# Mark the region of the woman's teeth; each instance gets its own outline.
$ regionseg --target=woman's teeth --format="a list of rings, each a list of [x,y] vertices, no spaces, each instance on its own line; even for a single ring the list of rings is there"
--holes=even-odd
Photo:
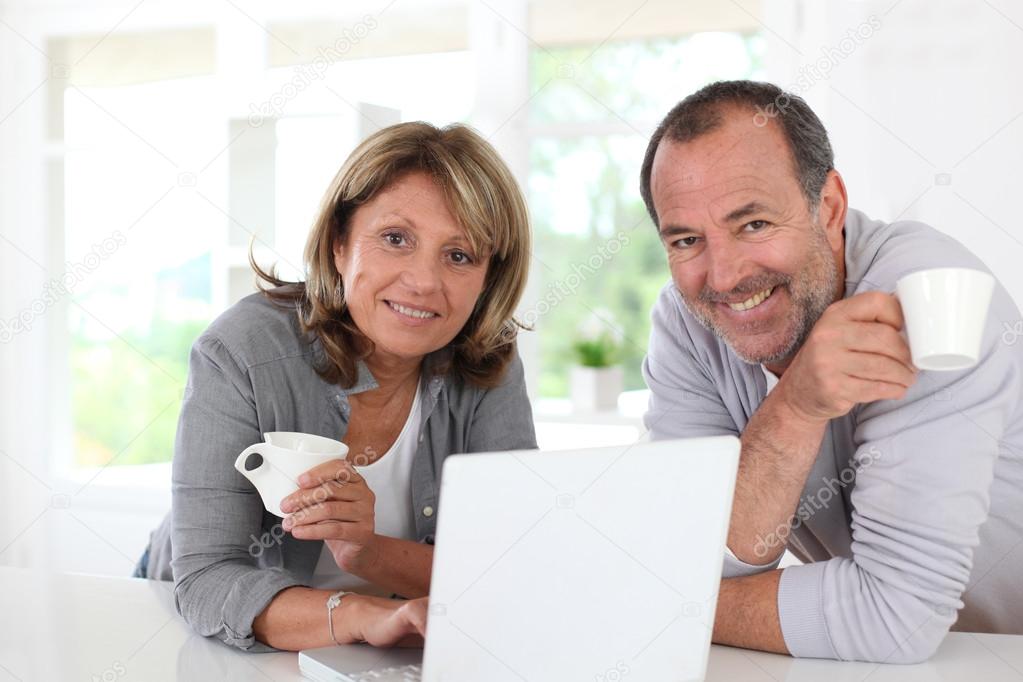
[[[436,313],[406,307],[393,302],[388,302],[389,306],[394,310],[404,315],[419,319],[425,319],[435,317]]]
[[[731,309],[737,311],[743,311],[748,310],[757,306],[770,296],[774,287],[773,287],[754,295],[748,299],[739,303],[730,303],[728,304]]]

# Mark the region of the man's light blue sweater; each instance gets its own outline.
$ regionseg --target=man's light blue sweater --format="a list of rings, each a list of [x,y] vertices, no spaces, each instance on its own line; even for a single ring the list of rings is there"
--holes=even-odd
[[[1020,312],[1000,283],[992,299],[979,362],[972,370],[922,373],[904,399],[857,405],[848,415],[830,422],[802,494],[788,548],[806,563],[783,570],[778,596],[779,615],[786,645],[794,656],[897,662],[918,662],[933,653],[948,630],[1023,634],[1023,338]],[[653,310],[653,330],[643,373],[652,392],[646,423],[654,439],[741,433],[768,391],[762,367],[745,363],[686,311],[676,287],[668,283]],[[846,297],[870,290],[893,292],[898,278],[926,268],[957,266],[988,270],[966,247],[927,225],[909,221],[885,224],[850,210],[845,226]],[[725,577],[769,569],[726,558]]]

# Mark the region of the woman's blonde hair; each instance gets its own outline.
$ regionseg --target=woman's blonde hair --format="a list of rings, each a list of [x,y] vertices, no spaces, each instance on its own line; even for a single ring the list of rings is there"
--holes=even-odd
[[[437,368],[484,388],[498,384],[514,352],[515,337],[521,325],[512,317],[527,282],[531,240],[527,208],[515,179],[494,148],[470,127],[458,124],[440,128],[424,122],[408,122],[384,128],[364,140],[345,161],[328,188],[305,247],[306,282],[288,282],[278,278],[274,269],[266,272],[255,263],[250,251],[250,262],[259,278],[276,288],[260,289],[270,300],[297,306],[301,331],[318,336],[327,357],[318,371],[325,380],[350,388],[357,379],[357,360],[372,353],[372,344],[360,332],[345,305],[344,287],[334,262],[334,243],[346,240],[348,224],[355,210],[409,172],[425,172],[437,181],[476,255],[490,260],[481,296],[468,320],[450,344],[448,359]]]

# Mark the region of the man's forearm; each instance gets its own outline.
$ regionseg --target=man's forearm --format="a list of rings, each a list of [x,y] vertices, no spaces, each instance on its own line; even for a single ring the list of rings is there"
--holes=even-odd
[[[774,390],[764,401],[753,415],[741,436],[742,446],[727,545],[739,559],[750,564],[768,564],[784,551],[790,521],[820,446],[827,422],[808,422],[791,411],[780,394]]]
[[[781,628],[777,603],[778,587],[782,571],[776,570],[743,577],[722,579],[720,588],[713,631],[713,642],[720,644],[784,654],[788,654]]]
[[[428,596],[432,567],[433,545],[383,536],[377,536],[373,551],[369,557],[358,565],[350,567],[349,571],[365,580],[409,599]]]

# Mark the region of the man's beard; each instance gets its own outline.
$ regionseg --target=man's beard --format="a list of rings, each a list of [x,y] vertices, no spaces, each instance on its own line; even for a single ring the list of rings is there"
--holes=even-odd
[[[815,228],[814,243],[805,265],[793,276],[770,271],[745,279],[729,292],[716,292],[704,286],[695,303],[681,296],[688,311],[707,329],[726,342],[735,354],[747,363],[756,364],[776,363],[791,358],[805,342],[817,320],[834,300],[838,282],[839,271],[822,228]],[[786,316],[784,337],[772,348],[747,348],[737,345],[747,338],[740,329],[727,328],[717,324],[714,319],[716,304],[739,298],[746,299],[758,293],[776,287],[786,287],[792,304]],[[777,291],[773,291],[771,296],[777,295]]]

